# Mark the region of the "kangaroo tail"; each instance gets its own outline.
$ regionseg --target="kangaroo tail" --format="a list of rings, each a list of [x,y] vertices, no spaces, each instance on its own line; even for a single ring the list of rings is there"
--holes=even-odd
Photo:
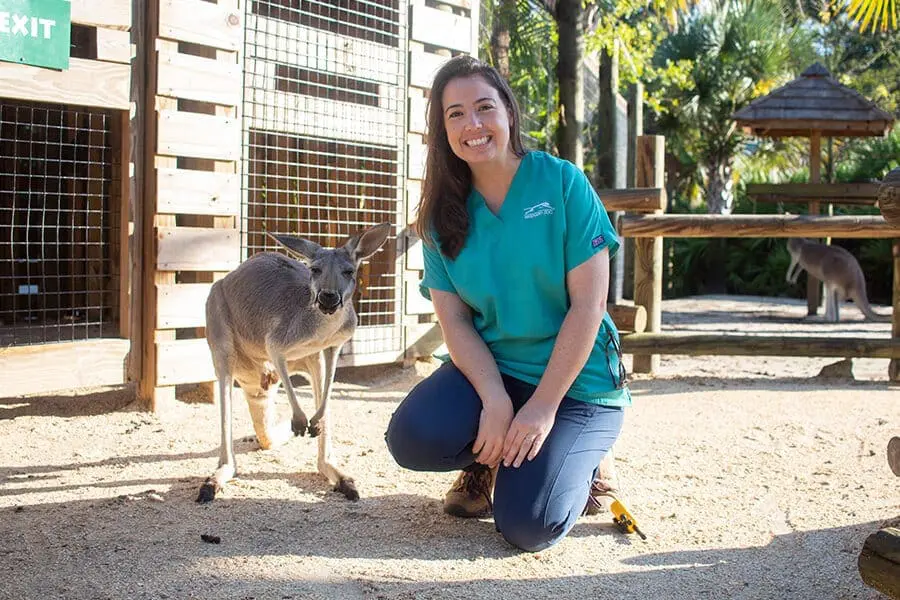
[[[892,315],[880,315],[874,311],[868,301],[864,286],[863,288],[854,295],[853,300],[858,307],[868,320],[879,322],[892,322]]]

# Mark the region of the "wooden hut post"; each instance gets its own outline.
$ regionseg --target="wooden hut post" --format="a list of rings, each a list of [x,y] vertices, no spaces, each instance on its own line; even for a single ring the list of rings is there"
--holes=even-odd
[[[892,245],[893,267],[892,306],[893,310],[892,315],[892,329],[891,333],[894,340],[900,339],[900,240],[895,239]],[[900,359],[892,358],[889,364],[889,380],[895,382],[900,381]]]
[[[662,278],[663,260],[663,237],[635,238],[634,276],[634,302],[647,310],[647,331],[651,333],[659,333],[661,329]],[[637,187],[664,188],[664,136],[639,136],[637,144]],[[632,369],[636,373],[653,373],[659,369],[659,355],[635,354]],[[663,210],[658,210],[653,213],[660,214]]]
[[[821,182],[821,132],[818,130],[813,130],[810,135],[810,149],[809,182],[813,184],[817,184]],[[808,316],[812,316],[816,315],[820,304],[820,294],[821,282],[817,279],[807,272],[807,300]],[[818,198],[809,201],[808,208],[808,214],[816,216],[820,214],[820,203]]]

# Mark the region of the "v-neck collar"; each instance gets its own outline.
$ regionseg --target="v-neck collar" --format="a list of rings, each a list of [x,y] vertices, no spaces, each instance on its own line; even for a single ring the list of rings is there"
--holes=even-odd
[[[483,195],[473,185],[471,196],[474,201],[476,206],[484,211],[494,220],[502,223],[504,219],[504,214],[511,210],[508,205],[512,204],[511,200],[516,197],[514,193],[518,182],[522,177],[521,175],[525,166],[525,162],[529,159],[531,152],[527,152],[521,159],[511,181],[502,203],[496,214],[491,209]]]

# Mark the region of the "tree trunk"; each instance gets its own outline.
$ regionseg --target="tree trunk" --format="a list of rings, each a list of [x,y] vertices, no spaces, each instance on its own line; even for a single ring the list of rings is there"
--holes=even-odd
[[[730,158],[709,161],[707,168],[707,206],[709,214],[731,214],[733,206],[734,194],[732,178],[732,163]]]
[[[509,81],[510,71],[510,32],[515,31],[517,11],[516,6],[516,0],[501,0],[500,5],[494,17],[490,44],[495,66],[503,78]]]
[[[731,213],[733,205],[732,163],[730,159],[720,160],[713,159],[708,164],[707,205],[708,213],[726,215]],[[710,294],[723,294],[727,292],[727,274],[726,270],[727,240],[723,238],[710,240],[709,270],[706,279],[704,292]]]
[[[583,9],[581,0],[559,0],[556,4],[556,18],[559,36],[557,75],[559,85],[560,107],[560,119],[558,135],[558,147],[560,156],[572,162],[578,166],[583,168],[583,148],[581,135],[584,123],[584,94],[583,73],[584,51],[583,22]]]

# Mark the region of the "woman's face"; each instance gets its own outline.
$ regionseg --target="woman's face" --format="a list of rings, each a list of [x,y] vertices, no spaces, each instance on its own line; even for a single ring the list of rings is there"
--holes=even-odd
[[[483,78],[476,75],[451,80],[445,87],[442,97],[443,116],[449,144],[454,153],[461,159],[470,164],[489,162],[504,155],[509,150],[510,126],[510,114],[498,91]]]

